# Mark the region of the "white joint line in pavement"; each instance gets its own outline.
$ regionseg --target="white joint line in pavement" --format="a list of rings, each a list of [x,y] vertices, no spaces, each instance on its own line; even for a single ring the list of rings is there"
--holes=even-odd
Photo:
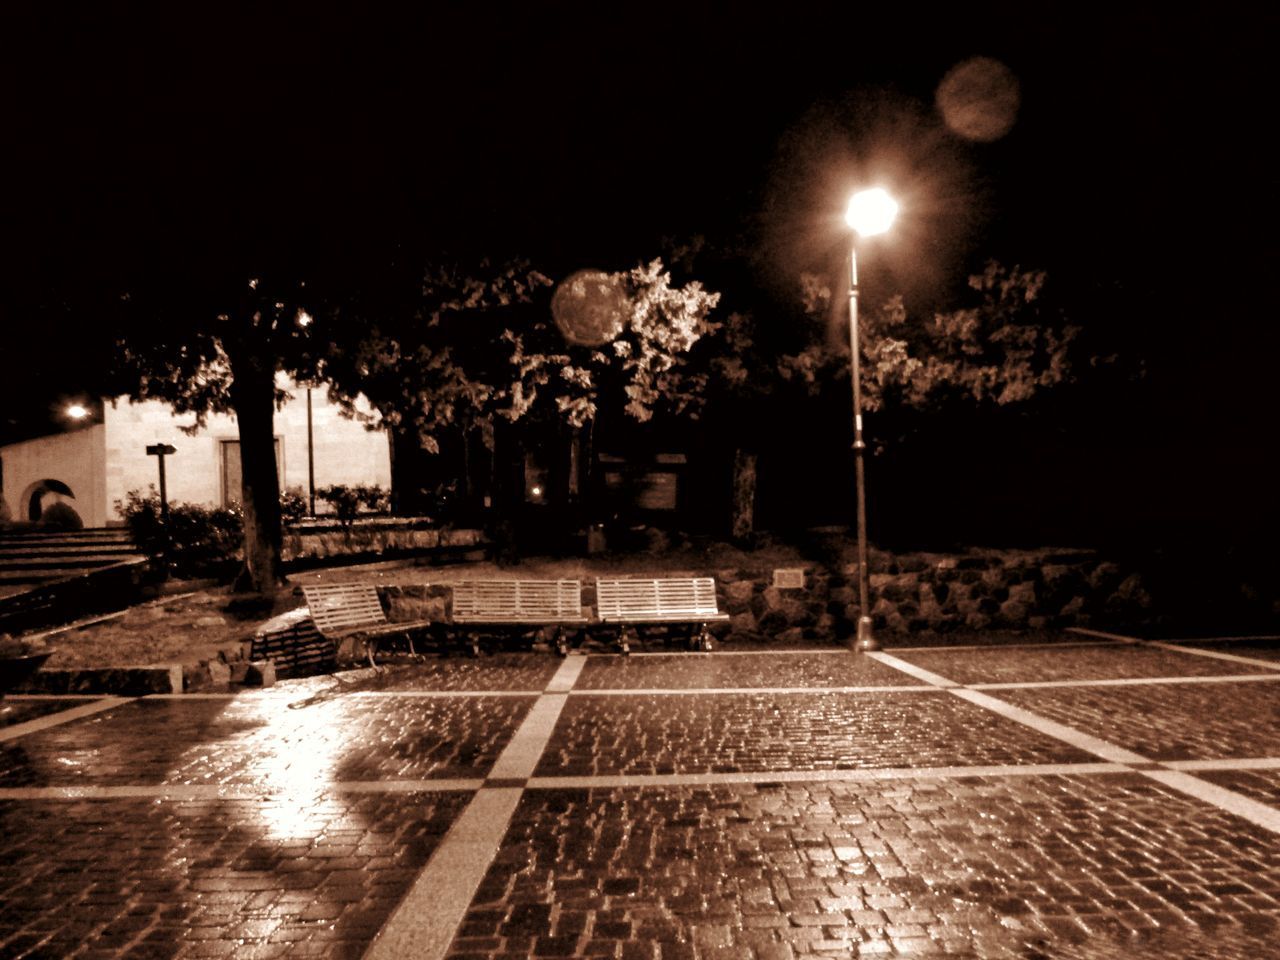
[[[1243,683],[1280,680],[1280,673],[1244,674],[1201,676],[1171,676],[1146,678],[1005,682],[968,684],[969,689],[982,690],[1004,690],[1072,687],[1128,686],[1162,684],[1233,683]]]
[[[1031,728],[1041,733],[1112,762],[1145,764],[1153,762],[1148,758],[1077,730],[971,689],[950,689],[953,695]]]
[[[1190,655],[1206,657],[1231,662],[1260,666],[1265,666],[1274,669],[1277,665],[1277,661],[1254,658],[1185,646],[1180,646],[1172,643],[1160,641],[1148,641],[1146,645]]]
[[[1065,628],[1072,632],[1140,644],[1185,654],[1212,658],[1227,661],[1274,668],[1277,661],[1253,658],[1207,650],[1185,645],[1200,642],[1221,642],[1280,639],[1270,636],[1210,638],[1206,640],[1150,640],[1105,633],[1084,628]]]
[[[944,688],[953,688],[959,686],[956,682],[901,659],[885,653],[872,651],[865,654],[878,662],[898,670],[934,686]]]
[[[892,647],[893,652],[926,652],[931,653],[961,651],[989,651],[1051,649],[1073,649],[1081,647],[1114,646],[1115,641],[1087,640],[1067,641],[1024,643],[997,643],[937,646],[939,645],[897,646]]]
[[[141,784],[137,785],[88,785],[0,788],[0,800],[34,801],[47,800],[113,799],[196,800],[270,800],[277,797],[286,797],[292,802],[298,800],[298,791],[293,788],[265,789],[259,784]],[[483,786],[484,781],[479,779],[441,779],[435,780],[377,781],[354,781],[316,784],[308,796],[320,797],[336,793],[379,794],[435,793],[448,792],[475,792]]]
[[[718,649],[712,652],[692,651],[633,651],[628,655],[628,659],[659,657],[666,657],[688,659],[692,657],[711,658],[742,656],[848,656],[850,652],[847,648],[816,648],[741,650],[726,650]],[[616,652],[587,653],[587,656],[608,658],[617,660],[618,656]]]
[[[1227,758],[1203,760],[1165,761],[1161,765],[1167,768],[1186,772],[1205,771],[1239,771],[1280,769],[1280,758],[1261,757],[1263,758]]]
[[[481,789],[446,834],[410,890],[364,954],[365,960],[438,960],[445,955],[477,890],[497,852],[523,792],[519,787]]]
[[[760,694],[765,695],[863,694],[868,693],[938,693],[937,687],[926,684],[900,685],[825,687],[743,687],[721,688],[639,688],[579,689],[571,691],[571,695],[576,698],[590,696],[631,696],[732,695]]]
[[[1280,833],[1280,810],[1228,789],[1176,770],[1143,770],[1144,775],[1178,791],[1276,833]]]
[[[388,698],[447,699],[493,697],[514,698],[531,698],[539,696],[543,691],[538,689],[529,689],[525,690],[469,690],[405,691],[354,691],[345,695],[357,698]]]
[[[1071,633],[1125,643],[1140,643],[1144,642],[1142,638],[1095,630],[1090,628],[1076,627],[1066,627],[1065,631]]]
[[[46,693],[37,693],[15,694],[4,694],[3,700],[8,701],[48,701],[52,700],[75,701],[101,700],[105,695],[100,693],[95,694],[73,693],[60,694]]]
[[[132,702],[133,698],[109,696],[81,706],[74,707],[0,729],[0,742],[11,740],[100,713],[126,703]]]
[[[586,657],[566,657],[545,688],[547,693],[566,693],[573,688],[586,665]]]
[[[487,870],[494,859],[524,790],[520,787],[493,786],[480,789],[444,837],[403,901],[370,945],[364,960],[400,960],[409,956],[417,960],[439,960],[444,957]],[[489,772],[490,780],[513,779],[528,780],[547,746],[570,692],[585,664],[585,657],[565,658]]]
[[[973,689],[957,688],[953,685],[948,689],[951,694],[1073,746],[1118,764],[1139,764],[1142,768],[1133,771],[1201,801],[1273,832],[1280,833],[1280,810],[1177,769],[1152,769],[1146,766],[1155,761],[1064,725],[1019,708]],[[898,669],[905,662],[878,653],[868,654]],[[936,678],[950,684],[945,677]]]
[[[712,772],[680,774],[557,776],[533,777],[527,783],[527,789],[602,789],[743,784],[857,782],[914,779],[951,779],[977,777],[1088,775],[1131,772],[1127,765],[1105,762],[1082,763],[898,768],[829,769],[736,772],[732,773]]]

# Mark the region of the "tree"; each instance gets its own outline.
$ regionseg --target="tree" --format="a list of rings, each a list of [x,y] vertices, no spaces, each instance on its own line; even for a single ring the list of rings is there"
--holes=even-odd
[[[480,432],[491,447],[493,416],[503,404],[513,344],[502,339],[505,328],[529,322],[520,316],[529,310],[538,291],[550,286],[550,280],[521,260],[496,265],[483,260],[467,271],[455,265],[423,267],[409,262],[388,262],[365,289],[353,292],[325,321],[336,330],[323,361],[323,373],[350,414],[387,429],[391,441],[394,509],[404,512],[420,512],[426,501],[418,475],[424,464],[422,454],[435,455],[453,438],[463,443],[464,455],[470,435]],[[362,414],[354,403],[358,394],[368,398],[375,415]]]
[[[241,449],[244,532],[244,567],[236,582],[236,589],[272,596],[283,578],[280,559],[282,541],[279,484],[274,447],[273,413],[287,395],[276,382],[279,371],[301,380],[314,375],[315,358],[309,326],[308,292],[302,282],[249,277],[240,284],[202,290],[194,284],[181,288],[142,284],[122,295],[114,319],[117,338],[113,369],[116,389],[133,400],[157,399],[169,403],[177,414],[195,414],[191,431],[203,426],[210,412],[234,413],[237,423]]]
[[[587,346],[569,344],[552,322],[545,297],[552,281],[523,261],[495,265],[483,260],[470,269],[434,266],[424,271],[416,291],[402,281],[399,297],[351,303],[346,316],[361,333],[348,348],[337,348],[325,358],[323,369],[350,406],[357,393],[364,393],[387,428],[416,447],[437,454],[448,437],[460,438],[465,451],[475,435],[492,451],[499,428],[535,420],[563,422],[576,430],[595,419],[603,403],[638,421],[647,421],[660,406],[682,410],[698,402],[703,381],[684,372],[679,361],[715,325],[707,317],[719,298],[695,283],[675,287],[659,259],[613,275],[625,293],[618,330],[606,344]]]
[[[1047,390],[1070,381],[1079,331],[1043,300],[1046,273],[991,263],[967,282],[977,302],[921,321],[909,317],[902,296],[892,296],[879,309],[865,310],[860,318],[861,369],[864,410],[880,413],[873,440],[881,445],[891,423],[903,431],[912,414],[960,409],[1024,405]],[[831,286],[814,274],[801,275],[798,300],[789,312],[776,303],[731,313],[718,334],[703,344],[703,364],[709,378],[707,414],[715,433],[733,440],[733,471],[730,524],[734,539],[744,539],[753,532],[756,460],[762,438],[753,426],[763,421],[764,405],[787,412],[780,419],[806,419],[803,407],[825,392],[836,398],[847,397],[850,362],[847,341],[827,335],[833,295]]]
[[[1029,401],[1041,391],[1067,382],[1072,376],[1072,346],[1081,331],[1048,308],[1041,296],[1047,279],[1045,272],[1005,266],[990,260],[981,273],[969,276],[968,287],[979,294],[977,304],[935,314],[929,322],[910,321],[902,296],[892,296],[879,308],[859,317],[863,403],[866,410],[940,408],[960,401],[1001,406]],[[779,366],[784,377],[812,384],[834,365],[839,372],[848,372],[848,352],[816,342],[796,354],[783,357]],[[802,279],[806,313],[827,316],[832,291],[810,275]]]

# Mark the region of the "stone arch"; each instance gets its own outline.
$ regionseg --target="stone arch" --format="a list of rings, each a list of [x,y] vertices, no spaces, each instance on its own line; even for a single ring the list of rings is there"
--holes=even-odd
[[[29,485],[18,500],[19,509],[26,513],[26,519],[34,522],[40,520],[44,507],[53,502],[60,502],[64,499],[75,499],[75,495],[69,486],[61,481],[47,478]]]

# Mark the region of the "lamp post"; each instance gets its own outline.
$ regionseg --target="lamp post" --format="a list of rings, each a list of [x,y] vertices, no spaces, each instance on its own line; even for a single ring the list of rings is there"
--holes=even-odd
[[[865,448],[862,427],[860,380],[860,360],[858,326],[858,295],[857,246],[855,238],[850,245],[850,284],[849,305],[854,434],[856,511],[858,542],[859,592],[860,611],[854,649],[863,652],[879,650],[880,645],[873,635],[869,604],[869,578],[866,524],[864,456]],[[876,188],[857,192],[850,200],[845,216],[847,224],[860,236],[871,236],[888,231],[896,216],[898,205],[882,188]]]

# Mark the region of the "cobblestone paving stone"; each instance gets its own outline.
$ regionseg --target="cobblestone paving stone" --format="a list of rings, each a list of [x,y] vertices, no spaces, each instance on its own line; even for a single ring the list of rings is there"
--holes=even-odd
[[[290,709],[283,697],[247,697],[190,701],[173,699],[135,701],[105,713],[0,744],[0,787],[89,783],[101,785],[138,784],[254,783],[296,779],[299,767],[326,781],[483,777],[532,704],[534,698],[490,697],[437,699],[402,697],[340,697],[321,700],[300,709]]]
[[[88,703],[93,701],[81,699],[42,699],[30,700],[5,698],[0,700],[0,729]]]
[[[178,958],[359,957],[404,893],[470,795],[422,793],[391,795],[281,797],[260,801],[166,802],[103,800],[19,803],[0,801],[0,956],[55,958],[135,957]]]
[[[1232,936],[1250,950],[1238,956],[1269,956],[1280,931],[1280,849],[1270,835],[1134,774],[1092,777],[1036,777],[605,790],[535,790],[527,793],[451,947],[451,960],[570,956],[655,960],[778,960],[795,956],[904,956],[1027,957],[1145,955],[1144,942],[1165,951],[1151,956],[1198,956],[1167,952],[1167,946]]]
[[[755,656],[728,656],[709,654],[633,657],[591,657],[574,689],[664,689],[779,687],[806,687],[915,685],[917,681],[899,671],[864,657],[854,658],[845,653],[828,654],[762,654]]]
[[[606,774],[648,774],[962,765],[1088,762],[1097,758],[939,691],[886,693],[727,694],[700,696],[573,696],[568,701],[537,770],[539,776]]]
[[[1064,646],[1059,648],[942,650],[887,652],[908,662],[963,684],[1068,680],[1148,678],[1186,676],[1211,676],[1276,672],[1265,667],[1207,658],[1169,650],[1131,645],[1113,646]]]
[[[1177,760],[1280,756],[1280,682],[1260,681],[1228,684],[1159,684],[1125,687],[1092,687],[1008,690],[996,691],[996,697],[1156,760]]]

